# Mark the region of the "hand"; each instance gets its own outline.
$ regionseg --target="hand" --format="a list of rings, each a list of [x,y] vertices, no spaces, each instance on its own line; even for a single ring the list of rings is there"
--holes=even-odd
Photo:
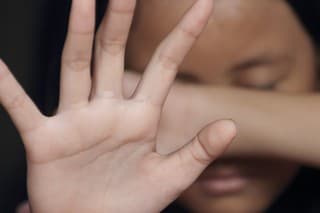
[[[160,45],[150,62],[141,81],[132,96],[127,99],[122,96],[122,78],[124,67],[125,44],[128,36],[136,2],[132,0],[114,0],[110,1],[108,10],[95,39],[95,56],[92,63],[92,46],[94,38],[95,14],[95,0],[74,0],[70,18],[69,31],[62,58],[62,65],[60,102],[56,116],[46,117],[40,113],[36,107],[18,84],[5,65],[0,62],[0,101],[8,112],[18,129],[26,148],[28,165],[28,191],[32,213],[97,212],[131,212],[159,212],[178,197],[200,174],[206,167],[223,152],[235,135],[235,125],[229,121],[221,121],[207,126],[187,145],[179,151],[166,156],[158,154],[155,149],[158,126],[163,105],[165,101],[179,65],[205,26],[212,9],[213,0],[198,0],[174,30]],[[93,71],[93,77],[91,81],[91,71]]]

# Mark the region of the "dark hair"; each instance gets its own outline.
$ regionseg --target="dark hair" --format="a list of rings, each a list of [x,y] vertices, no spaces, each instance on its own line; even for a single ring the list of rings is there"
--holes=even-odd
[[[288,0],[288,2],[292,7],[295,11],[309,33],[314,40],[315,42],[319,44],[320,40],[320,1],[318,0],[309,0],[305,1],[297,0]]]

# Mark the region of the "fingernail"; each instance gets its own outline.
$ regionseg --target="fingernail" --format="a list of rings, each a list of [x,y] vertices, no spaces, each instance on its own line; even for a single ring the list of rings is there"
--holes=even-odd
[[[216,122],[214,126],[216,126],[214,127],[220,130],[217,132],[221,133],[219,135],[220,139],[227,141],[229,141],[235,138],[237,133],[237,128],[235,123],[232,119],[229,119],[225,120],[221,120]],[[213,130],[212,134],[216,134]]]

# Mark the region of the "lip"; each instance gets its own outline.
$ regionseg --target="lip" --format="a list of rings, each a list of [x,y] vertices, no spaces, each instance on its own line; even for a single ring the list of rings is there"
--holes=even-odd
[[[223,166],[218,168],[210,167],[204,172],[202,176],[198,179],[197,184],[202,192],[210,196],[223,196],[232,194],[240,192],[248,185],[249,178],[241,174],[240,170],[234,167]]]

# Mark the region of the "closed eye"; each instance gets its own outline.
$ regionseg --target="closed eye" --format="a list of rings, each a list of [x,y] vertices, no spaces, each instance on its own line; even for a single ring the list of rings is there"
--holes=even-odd
[[[237,86],[253,89],[266,90],[270,90],[274,89],[276,85],[286,77],[289,72],[286,65],[288,60],[282,57],[275,58],[260,56],[244,62],[234,67],[234,69],[232,70],[234,82]]]
[[[179,71],[181,72],[178,72],[177,76],[177,80],[179,80],[186,83],[194,83],[199,84],[200,82],[199,78],[192,74],[188,73],[184,71]]]

